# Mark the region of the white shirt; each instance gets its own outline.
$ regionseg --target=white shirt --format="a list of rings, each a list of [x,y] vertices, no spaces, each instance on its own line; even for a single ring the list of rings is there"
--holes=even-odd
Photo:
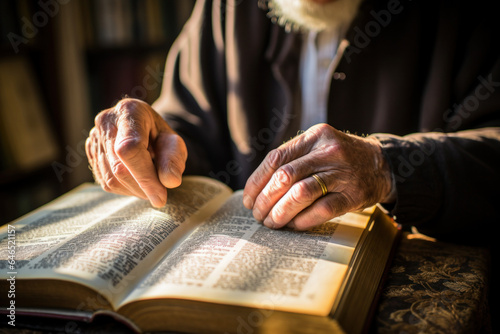
[[[342,40],[342,28],[319,32],[305,32],[301,55],[300,76],[302,99],[302,108],[300,130],[306,130],[311,126],[315,124],[327,122],[327,105],[330,85],[334,71],[337,66],[348,43],[348,40]],[[343,74],[338,74],[341,79]]]

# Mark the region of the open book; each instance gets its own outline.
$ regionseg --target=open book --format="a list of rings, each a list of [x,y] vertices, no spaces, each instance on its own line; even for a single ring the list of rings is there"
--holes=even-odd
[[[398,236],[394,223],[376,207],[357,213],[349,213],[306,232],[268,229],[254,219],[251,212],[242,205],[242,191],[233,192],[219,181],[201,177],[186,177],[179,188],[169,190],[167,205],[160,209],[153,208],[146,200],[107,193],[98,186],[90,184],[83,185],[32,213],[0,228],[0,288],[2,313],[14,309],[14,314],[90,319],[99,314],[106,314],[125,322],[137,332],[156,331],[234,333],[251,331],[275,333],[296,332],[342,332],[355,333],[365,331],[383,275]],[[6,299],[10,288],[16,293]]]

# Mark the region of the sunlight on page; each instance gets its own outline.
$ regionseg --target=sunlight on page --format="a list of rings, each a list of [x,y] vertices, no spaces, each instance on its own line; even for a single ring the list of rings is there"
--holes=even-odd
[[[9,224],[16,224],[16,268],[19,270],[24,270],[26,265],[32,260],[45,252],[49,251],[58,247],[68,240],[77,235],[94,224],[101,218],[110,213],[110,207],[115,209],[119,207],[120,200],[119,196],[115,195],[107,194],[100,190],[96,191],[93,187],[89,188],[83,188],[79,194],[69,194],[60,198],[49,206],[44,206],[29,215]],[[0,234],[0,258],[4,259],[8,258],[3,254],[7,249],[6,245],[7,241],[5,237]],[[0,269],[6,265],[0,260]]]
[[[123,196],[106,193],[97,186],[92,186],[51,205],[45,212],[24,219],[21,224],[17,224],[19,244],[18,251],[20,265],[24,245],[27,250],[26,268],[22,271],[22,278],[54,278],[76,281],[96,289],[110,299],[121,300],[143,274],[148,271],[161,259],[163,255],[201,222],[203,217],[211,215],[229,195],[231,191],[228,187],[210,180],[189,177],[184,179],[183,186],[170,191],[168,204],[162,208],[152,208],[148,201],[129,196]]]
[[[309,257],[284,256],[276,255],[272,248],[244,240],[222,238],[222,236],[213,236],[210,244],[203,244],[196,248],[191,249],[191,254],[182,258],[174,267],[163,273],[161,268],[157,274],[162,275],[159,282],[142,284],[140,289],[129,300],[136,298],[143,299],[164,297],[177,298],[254,307],[263,307],[275,310],[293,311],[311,314],[327,315],[337,294],[347,271],[347,265],[326,260]],[[213,249],[213,244],[227,244],[234,242],[232,249],[219,263],[214,263],[218,251]],[[334,258],[330,249],[323,254],[329,258]],[[208,266],[209,261],[213,261],[213,267]],[[347,252],[352,255],[352,249]]]
[[[244,209],[241,204],[241,193],[235,193],[215,215],[196,230],[157,266],[153,272],[141,282],[139,287],[123,304],[137,299],[158,298],[180,298],[219,303],[258,307],[271,302],[273,309],[323,315],[328,313],[345,277],[350,259],[363,231],[359,226],[366,226],[369,216],[359,214],[364,218],[350,218],[347,226],[334,222],[328,222],[310,231],[300,232],[287,229],[275,230],[268,229],[254,219],[250,210]]]

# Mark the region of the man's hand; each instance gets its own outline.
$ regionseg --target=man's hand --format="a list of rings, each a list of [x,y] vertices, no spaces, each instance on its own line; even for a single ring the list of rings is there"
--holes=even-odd
[[[132,195],[145,199],[149,199],[153,206],[160,207],[166,204],[167,196],[167,188],[173,188],[179,186],[187,157],[187,151],[185,143],[147,103],[133,99],[123,99],[115,107],[102,111],[95,119],[95,126],[91,131],[86,143],[86,153],[95,179],[105,191],[127,195]]]
[[[391,191],[392,183],[390,167],[383,156],[379,142],[375,138],[350,135],[339,131],[326,124],[319,124],[270,152],[248,180],[244,190],[244,204],[248,209],[252,209],[255,218],[271,228],[279,228],[286,225],[299,230],[304,230],[346,213],[373,205],[387,198]],[[325,183],[327,192],[324,197],[320,181]],[[312,174],[317,174],[321,180],[317,181]]]

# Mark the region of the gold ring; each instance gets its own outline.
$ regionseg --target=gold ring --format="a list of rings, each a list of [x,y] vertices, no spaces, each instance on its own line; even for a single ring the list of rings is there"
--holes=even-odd
[[[328,192],[327,186],[326,185],[322,179],[316,174],[312,174],[312,177],[317,181],[321,188],[322,192],[322,196],[325,196]]]

